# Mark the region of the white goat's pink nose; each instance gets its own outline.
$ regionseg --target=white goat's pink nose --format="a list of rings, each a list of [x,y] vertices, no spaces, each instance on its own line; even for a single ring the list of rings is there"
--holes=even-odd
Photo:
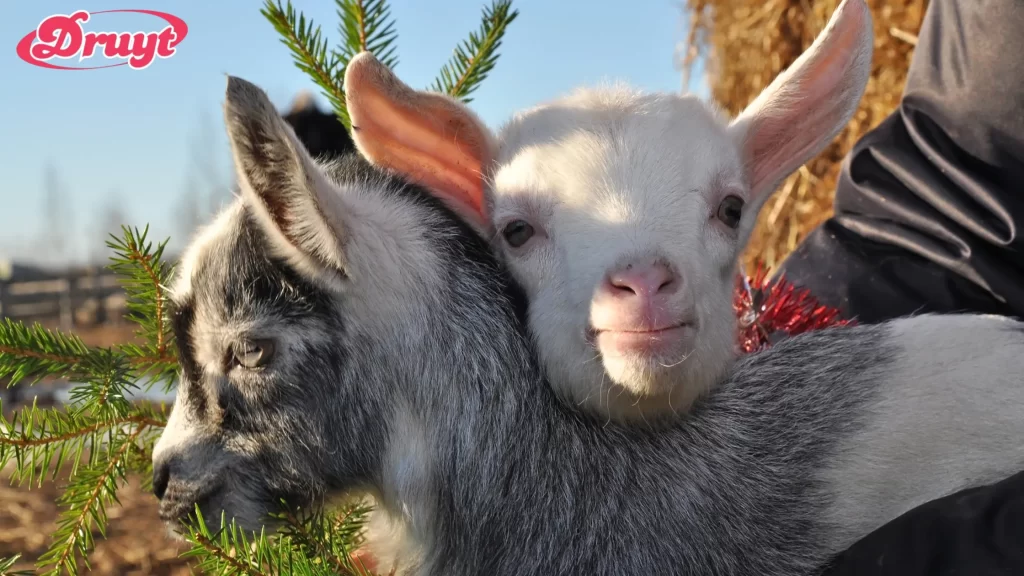
[[[683,279],[668,266],[652,260],[647,262],[636,262],[614,270],[605,276],[598,286],[591,303],[590,320],[591,328],[598,332],[646,332],[661,331],[686,323],[688,319],[687,310],[679,297],[683,287]]]
[[[605,290],[615,297],[626,297],[639,296],[643,298],[649,298],[659,294],[670,293],[677,289],[679,281],[678,277],[665,265],[660,263],[642,265],[630,265],[615,271],[607,276]]]

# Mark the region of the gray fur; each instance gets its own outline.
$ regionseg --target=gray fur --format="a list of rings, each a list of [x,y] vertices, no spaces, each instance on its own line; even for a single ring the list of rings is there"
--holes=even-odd
[[[478,235],[436,199],[351,157],[318,169],[257,87],[231,78],[226,103],[229,132],[241,177],[242,196],[192,243],[174,291],[175,331],[181,349],[182,379],[167,429],[153,452],[162,517],[173,523],[197,501],[209,518],[223,510],[255,529],[280,496],[300,505],[317,505],[354,490],[369,490],[391,516],[400,519],[419,552],[405,567],[415,574],[723,574],[769,576],[813,574],[827,558],[870,529],[924,500],[1024,468],[1024,422],[1016,410],[1023,406],[1024,336],[1020,324],[987,318],[922,316],[878,326],[828,329],[796,337],[736,363],[721,386],[695,404],[689,416],[659,430],[607,421],[565,405],[543,379],[526,327],[526,304],[522,292]],[[252,370],[230,365],[231,346],[249,338],[274,339],[277,351],[266,366]],[[921,350],[943,350],[961,361],[927,364]],[[942,426],[967,408],[988,418],[966,417],[949,431]],[[978,452],[963,454],[958,441]]]

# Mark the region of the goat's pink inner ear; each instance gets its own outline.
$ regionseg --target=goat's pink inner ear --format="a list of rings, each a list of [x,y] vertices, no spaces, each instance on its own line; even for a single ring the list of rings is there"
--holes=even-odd
[[[347,105],[353,128],[353,138],[361,153],[373,163],[393,170],[425,187],[479,224],[484,225],[489,221],[488,207],[485,198],[485,181],[484,168],[490,164],[493,152],[488,134],[472,114],[450,99],[434,93],[416,91],[401,83],[383,64],[368,58],[360,58],[351,62],[346,74]]]
[[[843,0],[826,27],[808,50],[773,82],[737,119],[746,127],[744,146],[754,203],[758,203],[773,190],[775,185],[818,153],[836,136],[853,114],[862,96],[870,69],[873,37],[871,15],[863,0]]]

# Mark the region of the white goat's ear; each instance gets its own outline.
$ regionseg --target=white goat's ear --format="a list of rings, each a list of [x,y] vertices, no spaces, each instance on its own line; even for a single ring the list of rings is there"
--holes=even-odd
[[[491,229],[489,200],[485,190],[486,174],[495,156],[496,144],[492,133],[469,108],[452,98],[436,92],[415,90],[399,80],[392,71],[369,52],[362,52],[350,61],[346,70],[344,84],[354,143],[363,156],[372,163],[395,171],[407,179],[423,186],[457,212],[486,237]]]
[[[259,222],[278,250],[302,271],[316,275],[344,276],[345,259],[342,248],[343,228],[338,221],[338,212],[332,209],[332,188],[327,178],[317,166],[290,126],[285,122],[262,89],[245,80],[228,76],[224,112],[228,135],[242,193],[247,203],[252,206]]]
[[[854,114],[863,95],[870,72],[873,48],[873,34],[871,13],[864,0],[843,0],[824,29],[806,51],[787,69],[780,74],[730,125],[730,130],[740,143],[750,192],[740,229],[741,239],[745,243],[766,200],[783,180],[816,155],[837,135]]]

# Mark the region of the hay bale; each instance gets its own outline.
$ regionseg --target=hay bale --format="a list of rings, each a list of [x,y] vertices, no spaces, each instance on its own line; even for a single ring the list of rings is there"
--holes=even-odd
[[[743,259],[744,265],[752,268],[757,261],[773,269],[815,227],[831,216],[835,185],[842,159],[860,137],[887,117],[899,103],[916,38],[928,0],[866,0],[874,16],[875,48],[871,76],[860,107],[848,125],[834,142],[787,180],[766,204]],[[705,57],[712,97],[732,114],[738,113],[811,44],[839,4],[839,0],[686,0],[693,16],[684,66],[689,70],[694,62]]]

